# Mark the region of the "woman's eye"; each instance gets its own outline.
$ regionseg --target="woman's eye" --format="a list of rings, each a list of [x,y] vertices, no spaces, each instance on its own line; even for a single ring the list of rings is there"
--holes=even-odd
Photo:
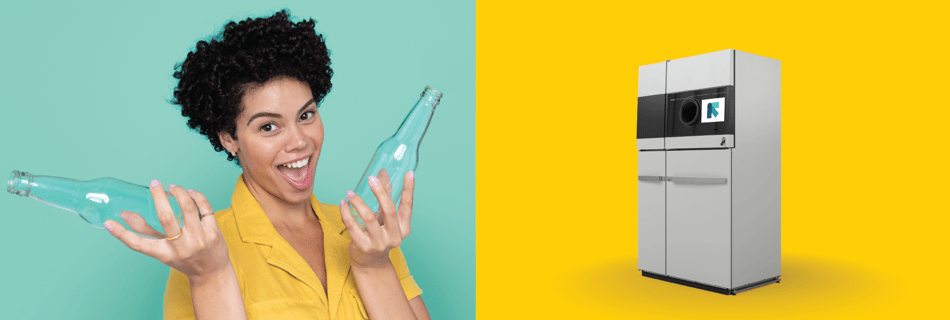
[[[305,120],[309,119],[313,117],[314,111],[308,111],[301,115],[300,120]]]
[[[269,123],[262,125],[260,128],[261,131],[269,132],[274,130],[274,126],[272,123]]]

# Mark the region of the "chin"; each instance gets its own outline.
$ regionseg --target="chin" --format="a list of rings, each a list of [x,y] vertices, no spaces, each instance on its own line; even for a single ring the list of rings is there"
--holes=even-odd
[[[291,192],[287,193],[283,200],[284,200],[290,203],[295,203],[295,204],[299,203],[308,202],[310,198],[313,193],[313,188],[311,187],[305,190],[299,190],[295,189]]]

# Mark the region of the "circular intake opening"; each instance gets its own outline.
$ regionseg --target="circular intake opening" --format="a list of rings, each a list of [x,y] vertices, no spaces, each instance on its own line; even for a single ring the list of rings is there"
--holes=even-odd
[[[688,126],[692,126],[696,123],[699,118],[699,103],[694,99],[690,98],[690,99],[685,100],[680,109],[680,116],[681,120],[684,124]]]

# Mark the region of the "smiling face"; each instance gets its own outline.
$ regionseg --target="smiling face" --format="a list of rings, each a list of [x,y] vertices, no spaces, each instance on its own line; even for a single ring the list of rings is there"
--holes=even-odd
[[[259,197],[271,197],[279,202],[294,204],[298,204],[308,201],[312,193],[314,172],[320,153],[324,136],[323,126],[317,110],[317,104],[307,84],[290,78],[281,78],[273,79],[248,91],[242,98],[243,111],[236,119],[236,140],[226,133],[218,133],[222,143],[229,153],[236,151],[242,165],[245,183],[259,202],[270,200]]]

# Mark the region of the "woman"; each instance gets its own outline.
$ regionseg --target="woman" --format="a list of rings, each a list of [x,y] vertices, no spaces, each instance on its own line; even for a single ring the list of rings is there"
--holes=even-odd
[[[395,319],[429,318],[420,290],[412,278],[398,245],[409,234],[414,180],[412,171],[404,177],[404,189],[398,210],[385,190],[389,179],[370,177],[370,186],[381,205],[378,217],[351,191],[338,206],[319,203],[313,194],[313,175],[325,136],[317,108],[331,87],[332,68],[323,38],[315,33],[313,19],[293,24],[285,10],[268,17],[228,23],[222,33],[209,42],[200,41],[174,74],[180,83],[173,94],[191,128],[206,136],[217,151],[227,151],[229,160],[237,161],[242,167],[229,208],[214,212],[202,193],[169,184],[182,212],[184,227],[179,227],[161,183],[154,180],[150,186],[165,233],[157,240],[142,238],[113,221],[105,222],[109,232],[133,250],[149,255],[172,267],[165,294],[165,318],[236,319],[246,318],[289,319],[352,319],[356,318]],[[367,226],[363,231],[350,214],[349,205],[353,205]],[[135,225],[132,213],[123,214],[130,227]]]

